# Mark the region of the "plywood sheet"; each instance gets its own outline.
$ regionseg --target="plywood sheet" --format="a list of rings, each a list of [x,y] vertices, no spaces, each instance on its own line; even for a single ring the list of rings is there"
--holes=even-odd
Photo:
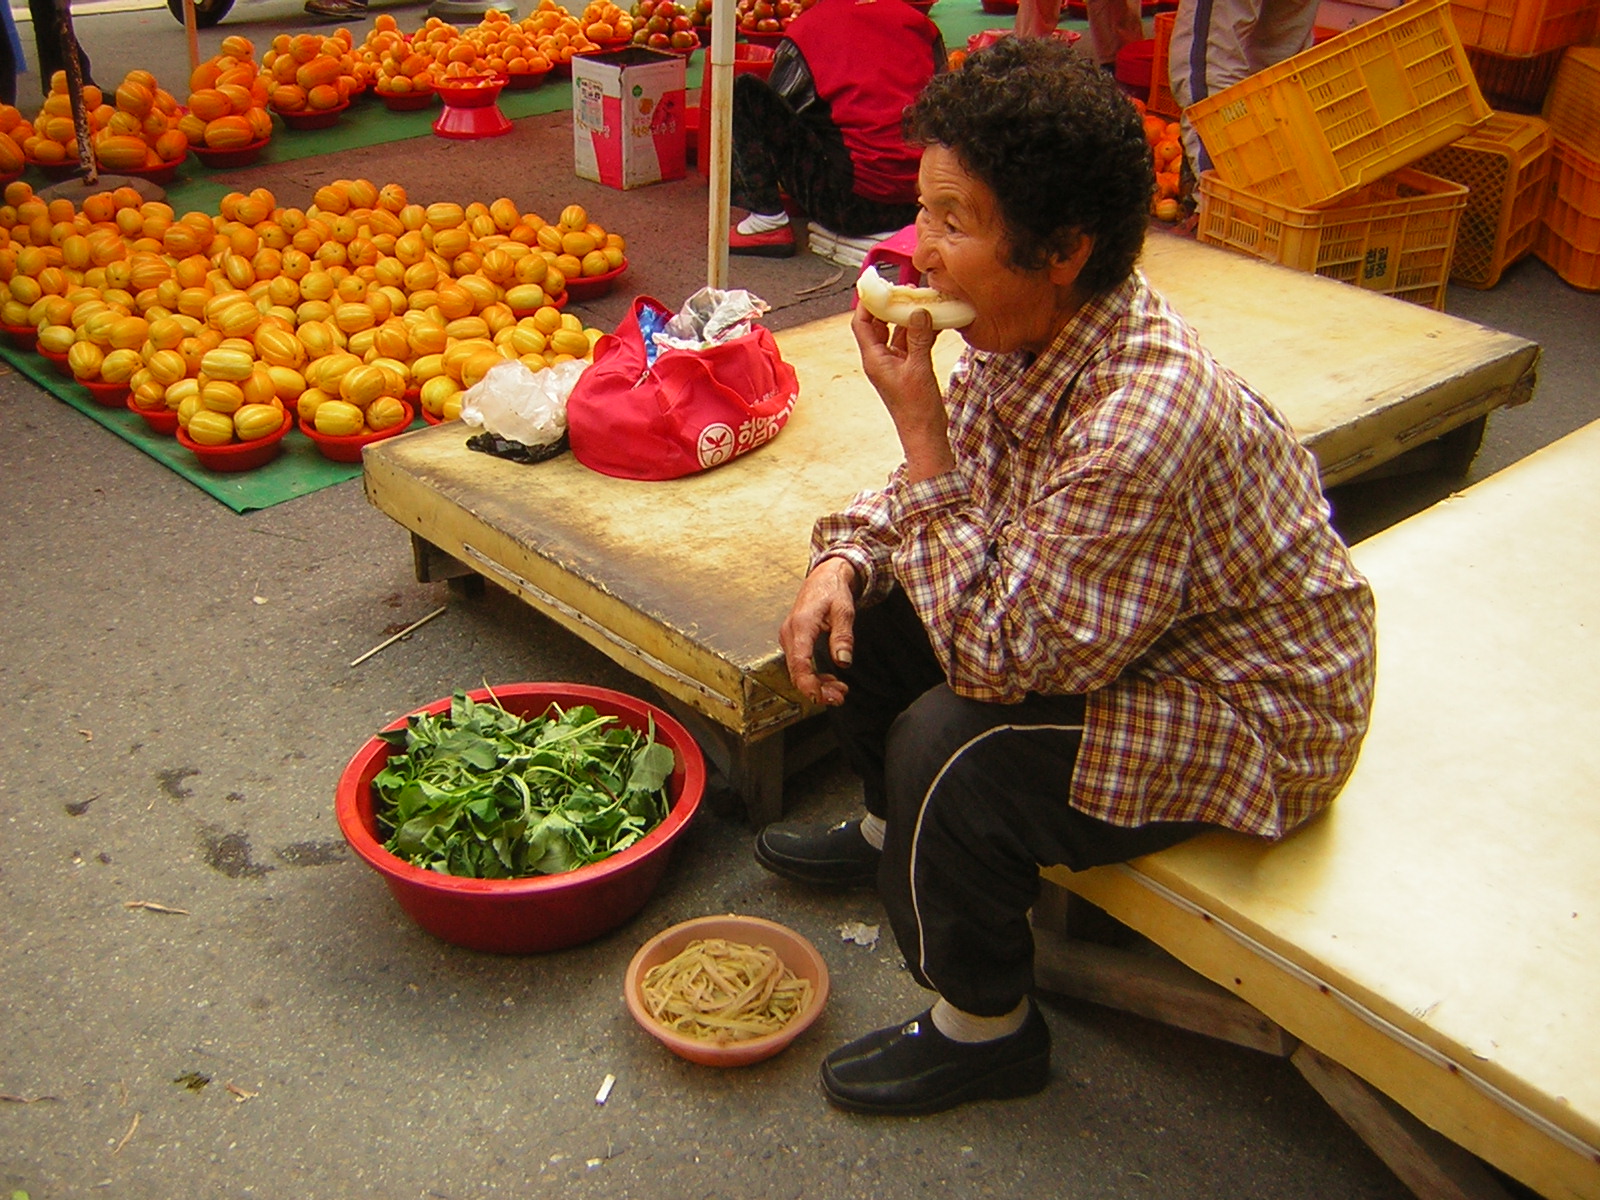
[[[1182,958],[1192,930],[1151,912],[1152,886],[1255,943],[1212,953],[1204,972],[1229,985],[1239,963],[1272,963],[1321,984],[1266,1013],[1316,1045],[1317,1008],[1352,1000],[1387,1028],[1388,1050],[1355,1049],[1356,1038],[1317,1048],[1377,1082],[1437,1127],[1552,1195],[1600,1197],[1600,809],[1600,740],[1594,729],[1600,709],[1600,429],[1600,422],[1355,548],[1357,563],[1373,583],[1378,605],[1379,674],[1372,729],[1348,787],[1325,817],[1278,846],[1223,834],[1181,846],[1094,881],[1097,901],[1164,928],[1163,942]],[[1443,1089],[1428,1077],[1443,1063],[1446,1073],[1470,1084],[1443,1108],[1432,1105]]]

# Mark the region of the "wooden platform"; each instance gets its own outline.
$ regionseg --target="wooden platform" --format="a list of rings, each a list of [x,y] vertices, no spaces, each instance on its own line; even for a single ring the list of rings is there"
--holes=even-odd
[[[1446,1138],[1549,1197],[1600,1200],[1600,735],[1600,504],[1600,422],[1354,548],[1377,596],[1379,672],[1372,729],[1351,782],[1326,816],[1278,846],[1220,833],[1130,864],[1078,874],[1047,872],[1219,986],[1197,994],[1221,1012],[1237,1000],[1304,1045],[1294,1060],[1326,1095],[1360,1097],[1348,1072]],[[1437,1182],[1425,1195],[1484,1195],[1451,1182]],[[1198,1028],[1212,1020],[1180,999],[1175,1008]],[[1069,980],[1076,968],[1041,955],[1042,968]],[[1364,1115],[1384,1122],[1375,1099]]]
[[[531,468],[467,451],[461,427],[445,424],[368,447],[364,466],[368,499],[414,534],[419,579],[473,571],[509,589],[653,685],[692,718],[757,822],[781,812],[783,770],[797,755],[782,733],[810,712],[787,683],[776,634],[806,568],[811,523],[861,489],[880,485],[901,457],[888,418],[862,374],[845,314],[780,333],[779,344],[800,375],[802,397],[784,434],[759,451],[709,473],[666,483],[635,483],[594,474],[568,456]],[[1530,342],[1363,290],[1171,237],[1152,237],[1143,264],[1152,281],[1193,322],[1219,357],[1275,403],[1318,457],[1326,483],[1339,483],[1531,393],[1539,348]],[[947,368],[959,354],[959,338],[946,334],[935,356]]]

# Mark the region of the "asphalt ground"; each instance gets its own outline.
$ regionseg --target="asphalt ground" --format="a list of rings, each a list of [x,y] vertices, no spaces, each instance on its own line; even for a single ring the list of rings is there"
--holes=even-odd
[[[10,717],[0,753],[0,1194],[64,1197],[450,1198],[559,1196],[677,1200],[810,1197],[1345,1198],[1395,1200],[1406,1191],[1285,1062],[1082,1003],[1047,1002],[1056,1049],[1053,1085],[1041,1096],[902,1121],[832,1111],[816,1087],[819,1059],[837,1044],[924,1007],[886,932],[870,947],[840,939],[841,924],[883,919],[871,893],[818,897],[767,875],[750,858],[748,826],[708,811],[690,828],[659,891],[638,918],[598,942],[559,954],[511,959],[457,950],[418,930],[342,843],[331,810],[335,777],[370,732],[415,706],[480,682],[550,679],[635,687],[609,660],[492,587],[478,600],[414,581],[405,534],[350,483],[240,517],[13,373],[0,377],[0,692]],[[520,120],[512,135],[479,144],[426,138],[238,173],[238,187],[271,186],[284,203],[305,204],[318,183],[343,176],[402,182],[419,200],[510,198],[547,213],[578,200],[630,237],[631,286],[582,310],[605,328],[637,291],[678,300],[705,280],[706,189],[699,176],[622,194],[574,179],[565,116]],[[778,1059],[725,1073],[675,1060],[635,1028],[619,999],[623,967],[641,941],[677,919],[728,910],[760,914],[796,927],[822,949],[834,978],[833,999],[819,1024]],[[1467,480],[1425,470],[1339,489],[1334,499],[1347,537],[1361,538],[1595,418],[1600,303],[1526,260],[1489,293],[1451,289],[1450,311],[1541,342],[1544,378],[1530,405],[1496,414]],[[137,65],[180,80],[187,67],[183,30],[163,9],[81,16],[76,24],[103,84]],[[848,283],[831,263],[804,253],[789,261],[734,261],[732,282],[767,298],[777,328],[843,309]],[[790,812],[821,820],[852,811],[858,791],[837,764],[826,760],[790,782]],[[231,31],[257,39],[306,27],[288,0],[242,0],[234,15],[200,37],[206,55]],[[447,614],[356,667],[351,660],[442,604]],[[603,1107],[593,1098],[607,1074],[617,1082]],[[388,8],[408,27],[422,8]]]

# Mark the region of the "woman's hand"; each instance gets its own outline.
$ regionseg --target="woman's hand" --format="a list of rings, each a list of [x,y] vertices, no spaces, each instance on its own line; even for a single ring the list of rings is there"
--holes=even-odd
[[[862,357],[864,372],[880,396],[894,422],[905,457],[907,480],[915,483],[953,469],[955,460],[949,444],[946,409],[932,360],[932,350],[936,335],[926,311],[915,311],[908,326],[893,328],[870,314],[863,305],[857,305],[851,325]]]
[[[843,558],[828,558],[819,563],[806,578],[780,630],[780,643],[784,652],[788,673],[797,690],[809,701],[831,706],[842,704],[849,687],[835,675],[818,672],[815,657],[818,639],[826,636],[830,658],[841,667],[850,666],[853,650],[853,624],[855,613],[855,569]]]

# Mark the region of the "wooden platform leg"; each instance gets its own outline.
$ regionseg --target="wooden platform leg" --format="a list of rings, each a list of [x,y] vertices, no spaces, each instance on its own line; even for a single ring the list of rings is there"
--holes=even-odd
[[[1293,1064],[1327,1102],[1420,1200],[1510,1200],[1509,1194],[1476,1157],[1427,1126],[1343,1066],[1303,1043],[1290,1057]]]
[[[734,790],[743,799],[746,815],[753,827],[759,828],[782,817],[783,789],[785,775],[784,740],[781,732],[755,743],[746,743],[736,739],[730,750],[729,780]]]
[[[1046,880],[1042,897],[1034,909],[1035,981],[1041,990],[1106,1006],[1281,1057],[1292,1053],[1298,1041],[1251,1005],[1187,967],[1148,942],[1133,935],[1133,947],[1123,948],[1072,936],[1072,930],[1092,928],[1111,919],[1098,911],[1100,921],[1071,911],[1073,906],[1087,903]]]
[[[708,799],[716,810],[730,817],[744,816],[756,829],[781,817],[785,771],[785,738],[782,730],[756,742],[746,742],[731,731],[716,724],[686,704],[657,689],[657,700],[687,728],[705,752],[713,779],[708,782]]]
[[[445,552],[413,532],[410,536],[413,559],[414,577],[421,583],[449,581],[454,589],[457,581],[476,580],[478,589],[482,588],[482,577],[471,567]]]

